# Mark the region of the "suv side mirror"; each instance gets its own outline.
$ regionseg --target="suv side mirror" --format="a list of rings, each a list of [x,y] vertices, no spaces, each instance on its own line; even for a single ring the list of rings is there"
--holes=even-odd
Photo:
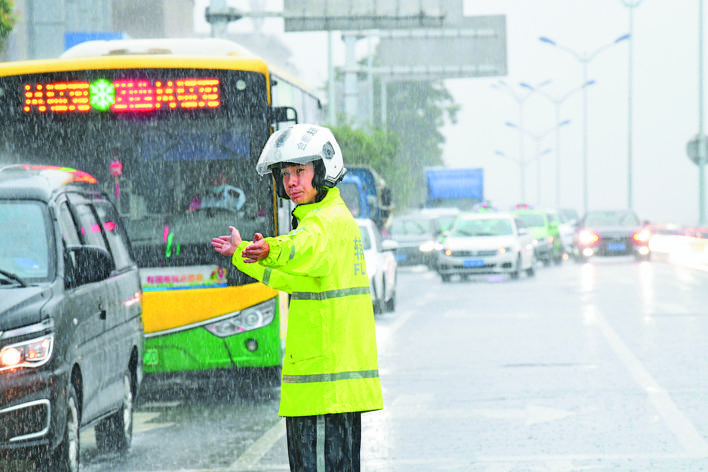
[[[521,237],[522,236],[529,234],[528,231],[528,229],[524,227],[518,229],[518,233]]]
[[[94,246],[71,246],[66,249],[69,251],[70,257],[74,262],[70,276],[74,286],[79,286],[85,284],[104,280],[110,276],[111,272],[115,269],[115,265],[111,256],[105,249]]]

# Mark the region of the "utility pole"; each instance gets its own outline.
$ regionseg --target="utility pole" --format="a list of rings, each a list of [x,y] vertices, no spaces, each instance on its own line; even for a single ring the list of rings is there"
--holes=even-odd
[[[228,23],[232,21],[236,21],[242,18],[242,15],[235,9],[227,6],[227,0],[210,0],[210,5],[206,8],[205,15],[205,19],[211,26],[211,38],[226,38]]]
[[[699,0],[699,43],[698,47],[699,61],[699,95],[698,99],[699,111],[698,153],[697,159],[699,174],[699,225],[703,226],[706,222],[705,182],[704,170],[706,161],[706,139],[704,135],[704,103],[703,70],[704,66],[703,33],[703,16],[704,12],[703,5],[703,0]]]
[[[627,166],[627,188],[628,208],[633,209],[633,115],[633,44],[634,42],[633,37],[634,9],[640,5],[643,0],[620,0],[629,10],[629,15],[628,68],[628,138],[627,149],[628,155]]]
[[[205,19],[211,26],[211,38],[226,38],[228,25],[230,23],[245,17],[255,18],[276,17],[282,17],[282,12],[270,12],[262,11],[244,12],[232,7],[227,7],[227,0],[210,0],[210,4],[205,11]]]

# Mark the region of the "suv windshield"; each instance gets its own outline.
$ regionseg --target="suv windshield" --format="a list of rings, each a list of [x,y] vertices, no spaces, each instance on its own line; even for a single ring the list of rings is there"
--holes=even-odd
[[[513,228],[509,219],[459,219],[453,227],[451,231],[451,236],[504,236],[513,235]]]
[[[0,270],[13,275],[27,282],[45,280],[50,276],[49,239],[46,228],[46,209],[38,202],[15,200],[0,201]]]
[[[607,211],[603,212],[598,212],[588,213],[585,219],[585,226],[637,226],[640,224],[639,220],[635,214],[631,212],[621,211],[623,212]]]
[[[432,236],[432,230],[429,218],[422,218],[418,219],[414,218],[394,218],[392,224],[390,232],[393,237],[400,236]]]
[[[532,227],[546,227],[546,221],[543,215],[535,213],[521,213],[517,215],[527,226]]]

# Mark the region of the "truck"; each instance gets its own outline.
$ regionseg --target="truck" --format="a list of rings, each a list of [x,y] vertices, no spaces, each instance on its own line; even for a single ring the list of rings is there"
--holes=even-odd
[[[425,169],[425,176],[427,193],[424,207],[429,208],[457,208],[464,211],[473,211],[476,205],[484,202],[484,173],[482,168],[455,168],[431,167]]]
[[[338,186],[342,198],[355,218],[368,218],[374,221],[380,229],[384,228],[393,210],[390,188],[386,184],[383,178],[371,167],[361,165],[348,167],[345,175]]]

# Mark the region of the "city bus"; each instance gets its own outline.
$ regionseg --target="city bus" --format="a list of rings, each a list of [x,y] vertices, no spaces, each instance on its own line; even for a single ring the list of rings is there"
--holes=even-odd
[[[271,176],[260,177],[254,169],[261,150],[271,133],[290,122],[319,122],[321,107],[319,98],[296,80],[231,41],[218,39],[90,41],[68,50],[60,58],[0,64],[0,163],[30,163],[74,167],[94,175],[116,201],[141,271],[145,341],[144,370],[147,380],[189,375],[224,373],[230,377],[258,372],[258,378],[278,379],[284,350],[287,297],[239,272],[210,246],[212,237],[228,233],[229,226],[236,226],[247,240],[257,231],[267,236],[287,233],[290,228],[289,209],[276,196]]]

